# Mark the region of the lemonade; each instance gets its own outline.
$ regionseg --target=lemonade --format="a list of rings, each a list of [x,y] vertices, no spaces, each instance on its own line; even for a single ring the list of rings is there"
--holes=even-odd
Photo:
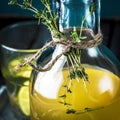
[[[72,84],[70,88],[72,92],[66,92],[66,84],[69,84],[68,74],[68,70],[64,70],[60,73],[58,78],[57,75],[54,75],[54,78],[48,76],[46,81],[50,81],[51,82],[46,82],[41,79],[40,83],[39,84],[40,87],[44,86],[39,92],[35,90],[31,83],[30,86],[31,91],[30,96],[31,116],[31,120],[120,120],[119,112],[120,110],[120,78],[118,77],[114,74],[106,70],[99,68],[91,66],[85,66],[86,73],[88,74],[89,82],[84,83],[84,81],[80,79],[78,80],[72,79]],[[55,88],[54,84],[56,84],[57,86],[56,82],[60,84]],[[53,78],[54,83],[52,82],[51,78]],[[66,105],[62,104],[66,102]],[[57,79],[60,78],[62,79]]]
[[[29,89],[28,84],[29,86],[29,81],[28,81],[24,82],[24,84],[26,86],[22,86],[19,91],[18,96],[18,103],[23,113],[27,116],[31,115],[30,114],[30,110],[29,97]]]
[[[22,63],[23,62],[23,58],[20,56],[15,59],[11,60],[8,65],[8,66],[2,69],[3,74],[5,77],[7,86],[8,94],[10,98],[10,102],[12,106],[12,109],[14,112],[15,117],[17,117],[17,120],[27,120],[27,119],[29,120],[30,111],[29,104],[29,82],[32,68],[30,66],[26,66],[22,68],[18,69],[16,69],[16,66]]]

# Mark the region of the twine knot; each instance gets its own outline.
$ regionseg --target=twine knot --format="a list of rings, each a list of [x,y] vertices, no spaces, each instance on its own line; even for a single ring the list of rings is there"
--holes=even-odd
[[[40,49],[39,48],[38,52],[31,57],[26,59],[24,63],[18,66],[20,67],[25,66],[27,64],[28,64],[34,69],[38,71],[41,71],[42,72],[50,70],[52,67],[61,56],[65,54],[71,50],[71,48],[80,49],[90,48],[98,46],[102,41],[103,37],[102,33],[100,32],[96,34],[94,34],[92,30],[87,28],[82,29],[82,36],[86,36],[87,37],[83,40],[79,40],[81,41],[77,42],[70,37],[71,31],[74,29],[72,28],[68,29],[67,28],[64,32],[65,34],[60,38],[56,38],[52,33],[52,38],[53,40],[46,44]],[[40,66],[39,67],[34,64],[33,61],[39,58],[41,55],[47,48],[57,46],[55,45],[59,44],[63,46],[63,50],[60,54],[55,57],[53,61],[44,68]],[[80,32],[80,28],[77,28],[77,32]]]

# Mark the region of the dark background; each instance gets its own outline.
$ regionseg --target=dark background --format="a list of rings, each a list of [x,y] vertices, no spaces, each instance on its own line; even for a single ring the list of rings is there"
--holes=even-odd
[[[101,30],[103,34],[104,38],[103,43],[109,48],[110,48],[120,61],[120,0],[101,0]],[[8,0],[0,0],[0,30],[9,25],[16,22],[30,20],[36,19],[32,16],[34,15],[30,12],[25,10],[20,10],[22,9],[17,6],[12,5],[8,5]],[[39,8],[43,8],[42,7],[40,4],[40,0],[32,0],[34,1],[34,5]]]
[[[120,0],[101,0],[101,18],[110,18],[119,17],[120,15]],[[22,10],[17,6],[12,6],[8,5],[8,1],[10,0],[0,0],[0,15],[4,16],[8,15],[9,16],[11,15],[20,16],[18,15],[22,16],[20,15],[25,16],[32,16],[32,13],[24,10]],[[40,0],[32,0],[34,1],[34,5],[38,7],[39,8],[41,8],[42,5],[40,5]]]

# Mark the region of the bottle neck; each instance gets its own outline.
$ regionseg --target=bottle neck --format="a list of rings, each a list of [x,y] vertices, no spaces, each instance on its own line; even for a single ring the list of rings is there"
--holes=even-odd
[[[65,30],[66,29],[72,28],[75,27],[80,27],[89,28],[93,30],[95,34],[96,33],[100,32],[100,0],[56,0],[56,8],[59,15],[59,29],[61,32]],[[96,9],[93,11],[91,10]]]

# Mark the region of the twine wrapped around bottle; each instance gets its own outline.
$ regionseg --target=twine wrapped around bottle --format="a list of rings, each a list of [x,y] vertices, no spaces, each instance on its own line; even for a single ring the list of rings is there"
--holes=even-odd
[[[29,65],[34,69],[38,71],[41,71],[42,72],[50,70],[52,67],[61,56],[65,54],[71,50],[71,48],[82,49],[95,47],[99,45],[102,41],[103,37],[102,33],[100,32],[96,34],[93,33],[93,30],[86,28],[82,29],[83,34],[84,32],[84,36],[87,36],[86,39],[82,40],[79,41],[81,42],[77,42],[71,38],[69,32],[70,34],[71,29],[67,30],[64,31],[65,34],[60,38],[58,38],[54,37],[54,34],[52,34],[52,41],[51,41],[45,45],[40,49],[39,48],[38,52],[31,57],[27,58],[25,58],[25,60],[23,64],[17,66],[17,68],[27,65]],[[45,50],[50,47],[54,47],[55,46],[59,44],[63,46],[63,51],[58,55],[57,55],[51,63],[47,65],[47,67],[36,66],[33,62],[38,59]]]

